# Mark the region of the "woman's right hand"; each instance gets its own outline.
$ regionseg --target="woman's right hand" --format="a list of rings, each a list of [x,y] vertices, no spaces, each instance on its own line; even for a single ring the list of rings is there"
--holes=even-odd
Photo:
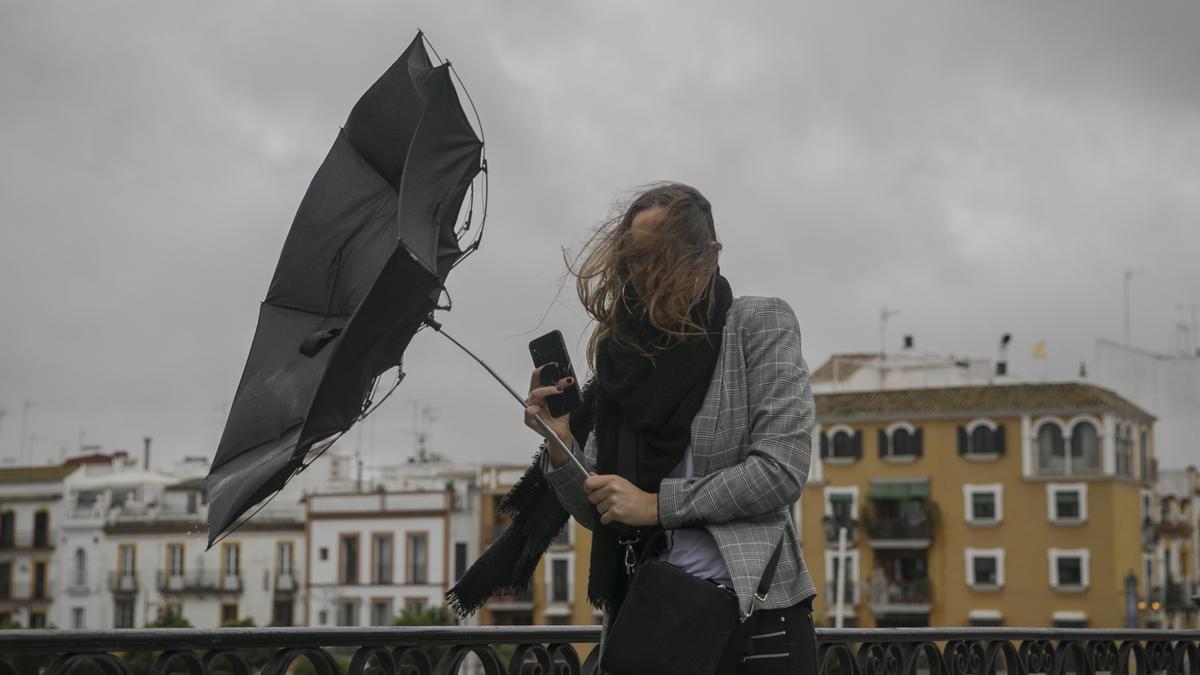
[[[571,433],[569,425],[569,413],[555,418],[551,416],[544,400],[549,396],[558,394],[575,382],[571,377],[560,379],[556,385],[540,386],[540,366],[532,371],[529,394],[525,402],[524,424],[543,436],[547,435],[533,417],[539,416],[562,441],[569,448],[572,443]],[[558,466],[569,460],[555,444],[549,443],[553,465]]]

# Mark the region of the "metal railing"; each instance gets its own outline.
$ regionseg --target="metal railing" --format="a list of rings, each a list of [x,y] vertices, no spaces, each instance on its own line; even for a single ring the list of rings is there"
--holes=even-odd
[[[88,663],[100,667],[100,672],[127,673],[130,660],[155,661],[149,672],[213,673],[281,675],[305,660],[318,675],[413,674],[456,673],[466,659],[476,660],[476,671],[491,675],[538,673],[577,675],[595,672],[600,626],[527,626],[519,627],[399,627],[320,629],[301,628],[139,629],[100,631],[25,630],[0,632],[0,674],[30,673],[45,668],[48,675],[86,671]],[[1015,675],[1111,672],[1195,672],[1200,654],[1200,631],[1114,629],[969,628],[916,628],[908,629],[817,629],[817,672],[823,675],[904,675],[910,673],[953,675],[997,673],[1003,671]],[[587,646],[586,659],[576,648],[577,644]]]
[[[887,519],[868,522],[865,527],[870,538],[874,540],[928,540],[932,538],[933,532],[933,524],[929,519],[909,520],[898,518]]]

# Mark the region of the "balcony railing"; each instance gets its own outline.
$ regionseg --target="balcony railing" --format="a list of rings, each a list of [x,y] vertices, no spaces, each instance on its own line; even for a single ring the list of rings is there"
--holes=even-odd
[[[579,675],[594,673],[599,650],[591,648],[584,660],[574,645],[594,645],[600,638],[600,626],[522,626],[518,627],[398,627],[323,629],[300,628],[134,629],[115,631],[24,630],[0,632],[0,673],[37,672],[59,658],[55,672],[84,672],[91,663],[105,672],[131,672],[125,660],[138,653],[159,652],[150,672],[248,672],[283,673],[306,660],[318,675],[363,675],[368,672],[425,675],[456,672],[466,659],[478,659],[487,675],[503,675],[533,672]],[[1055,675],[1107,672],[1189,672],[1181,664],[1195,662],[1200,631],[1115,629],[975,628],[906,628],[898,629],[817,629],[817,672],[823,675],[930,673],[1043,673]]]
[[[137,575],[120,572],[109,572],[108,587],[109,591],[116,594],[130,594],[137,593],[139,589],[139,584]]]
[[[497,595],[487,602],[486,608],[493,611],[529,610],[533,608],[534,604],[532,585],[526,589],[515,594],[505,595]]]
[[[32,602],[45,603],[51,601],[53,582],[49,579],[40,583],[26,579],[12,582],[6,587],[0,587],[0,601],[7,602]]]
[[[216,570],[202,570],[186,572],[182,574],[173,574],[160,570],[157,574],[157,588],[163,593],[238,593],[243,590],[241,574],[223,574]]]
[[[872,541],[872,545],[878,547],[884,547],[893,542],[910,542],[916,545],[928,546],[933,534],[933,524],[929,519],[913,520],[907,520],[899,518],[890,518],[877,521],[871,521],[865,524],[865,528]]]
[[[930,582],[926,578],[907,581],[889,581],[885,583],[867,584],[870,588],[869,601],[876,612],[891,612],[907,610],[916,611],[929,611],[932,600],[932,590]]]
[[[43,551],[53,549],[57,534],[56,529],[52,528],[40,531],[18,529],[8,539],[0,540],[0,550],[11,551]]]
[[[839,538],[839,529],[845,526],[847,534],[847,543],[851,544],[855,543],[857,539],[858,521],[852,518],[835,518],[831,516],[826,516],[823,520],[823,524],[827,543],[836,544]]]

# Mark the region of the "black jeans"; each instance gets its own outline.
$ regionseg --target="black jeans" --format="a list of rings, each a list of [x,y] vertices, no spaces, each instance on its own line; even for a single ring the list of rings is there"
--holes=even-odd
[[[812,618],[812,598],[808,598],[788,608],[757,611],[756,624],[753,630],[741,664],[737,671],[737,675],[815,675],[818,668],[815,630]]]

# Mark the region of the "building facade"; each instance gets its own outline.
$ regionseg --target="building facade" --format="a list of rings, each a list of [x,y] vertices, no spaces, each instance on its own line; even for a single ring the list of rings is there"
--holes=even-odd
[[[59,533],[63,511],[63,479],[76,470],[76,466],[51,466],[47,467],[17,467],[0,469],[0,625],[39,628],[58,624],[51,621],[52,609],[61,573],[59,562]]]
[[[814,445],[819,447],[800,508],[806,559],[819,589],[817,612],[828,625],[836,623],[839,570],[846,569],[841,612],[845,626],[1121,626],[1144,623],[1148,616],[1135,608],[1146,587],[1143,559],[1152,543],[1143,540],[1143,520],[1150,515],[1155,476],[1153,416],[1110,391],[1089,385],[1069,383],[985,385],[861,391],[817,395]],[[847,540],[845,555],[839,554],[838,536],[844,528]],[[1138,583],[1132,597],[1127,586],[1131,574]]]

